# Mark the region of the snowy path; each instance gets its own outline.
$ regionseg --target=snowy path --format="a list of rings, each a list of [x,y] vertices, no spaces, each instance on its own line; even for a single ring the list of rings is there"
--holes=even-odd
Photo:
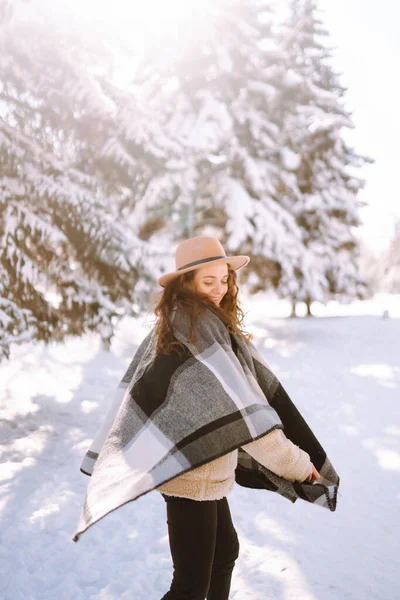
[[[336,513],[298,501],[294,505],[271,492],[244,489],[236,485],[228,497],[242,548],[232,580],[231,600],[343,600],[391,600],[400,596],[398,565],[400,548],[398,532],[400,500],[400,416],[399,412],[400,366],[399,356],[400,318],[382,319],[378,316],[346,316],[291,320],[262,318],[262,307],[254,305],[249,316],[249,328],[256,333],[256,342],[327,451],[342,480]],[[159,600],[169,587],[172,571],[167,535],[164,500],[154,492],[118,510],[88,530],[76,544],[71,541],[89,480],[79,472],[80,462],[100,422],[108,400],[138,342],[148,330],[133,322],[129,331],[114,342],[112,352],[102,350],[95,336],[72,341],[62,346],[18,348],[11,361],[0,366],[0,596],[1,600]]]

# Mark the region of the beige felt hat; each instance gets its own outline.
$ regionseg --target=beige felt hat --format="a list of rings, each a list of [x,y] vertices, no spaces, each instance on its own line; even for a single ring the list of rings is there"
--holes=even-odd
[[[247,256],[227,256],[218,238],[214,237],[199,236],[186,240],[177,246],[175,255],[176,271],[164,275],[158,279],[158,284],[163,287],[182,274],[197,269],[210,263],[228,263],[233,270],[238,270],[248,264],[251,259]]]

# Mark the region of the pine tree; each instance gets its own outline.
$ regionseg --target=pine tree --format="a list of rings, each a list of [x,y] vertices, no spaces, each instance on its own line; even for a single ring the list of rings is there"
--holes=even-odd
[[[175,162],[177,169],[171,186],[171,173],[166,173],[164,181],[170,182],[170,194],[165,202],[170,208],[170,219],[163,223],[166,229],[180,236],[211,233],[218,234],[229,252],[245,252],[252,255],[252,263],[244,275],[253,291],[273,284],[284,296],[294,291],[297,271],[309,271],[307,252],[302,240],[301,229],[293,216],[282,204],[276,182],[282,169],[282,155],[288,163],[290,159],[279,146],[279,129],[274,121],[277,97],[291,84],[276,75],[284,69],[285,57],[273,41],[271,31],[271,14],[268,10],[269,2],[261,3],[257,1],[242,2],[232,1],[217,4],[207,16],[207,28],[197,28],[195,44],[175,53],[173,40],[163,39],[163,47],[169,50],[157,57],[152,56],[137,71],[162,82],[165,88],[171,79],[176,85],[176,111],[169,125],[179,131],[186,148],[182,159]],[[178,215],[183,218],[178,227],[174,217]]]
[[[126,207],[133,202],[157,161],[157,140],[153,138],[151,149],[142,140],[135,144],[127,135],[127,123],[121,114],[132,97],[131,91],[118,95],[118,87],[112,85],[110,76],[112,59],[105,47],[99,47],[87,37],[64,29],[35,17],[37,7],[15,7],[3,2],[1,13],[3,18],[0,54],[0,166],[0,309],[2,352],[8,356],[10,343],[31,337],[46,341],[97,329],[105,340],[111,337],[114,322],[122,313],[131,311],[141,291],[152,288],[163,261],[152,246],[138,237],[125,219]],[[159,122],[139,113],[144,108],[138,103],[138,124],[145,123],[148,129],[160,127]]]
[[[252,262],[243,274],[253,291],[272,285],[281,296],[310,304],[314,300],[326,301],[331,296],[351,297],[362,292],[365,287],[355,268],[357,243],[351,229],[359,225],[357,194],[363,183],[352,173],[365,161],[344,142],[341,129],[352,126],[350,117],[342,105],[343,89],[329,63],[329,52],[317,39],[323,32],[315,15],[313,2],[293,2],[291,19],[280,30],[280,46],[275,43],[276,35],[269,3],[232,1],[217,4],[206,18],[207,26],[196,29],[195,45],[185,38],[179,48],[167,37],[162,41],[166,51],[160,57],[151,56],[139,71],[168,87],[168,81],[175,84],[176,110],[168,124],[185,147],[184,156],[173,162],[174,170],[161,175],[150,184],[150,200],[144,195],[138,206],[147,219],[154,212],[153,222],[160,222],[160,233],[169,232],[171,238],[210,232],[218,234],[230,252],[245,252],[252,255]],[[165,219],[159,219],[160,204],[152,201],[154,189],[163,191]]]
[[[345,91],[331,65],[331,52],[324,43],[324,38],[328,35],[319,18],[315,0],[290,0],[289,15],[281,32],[281,44],[285,51],[287,73],[293,73],[293,94],[284,100],[279,125],[281,133],[282,145],[298,158],[294,171],[296,178],[289,186],[283,181],[284,204],[295,218],[302,231],[303,243],[307,249],[311,265],[316,265],[317,279],[313,278],[307,282],[302,272],[297,292],[293,296],[293,303],[300,300],[306,302],[309,313],[312,300],[325,300],[332,297],[349,298],[364,296],[367,283],[360,278],[357,268],[358,242],[351,229],[360,225],[359,209],[362,204],[357,196],[364,182],[355,175],[355,170],[371,159],[360,156],[346,143],[343,130],[353,127],[350,114],[344,107]]]

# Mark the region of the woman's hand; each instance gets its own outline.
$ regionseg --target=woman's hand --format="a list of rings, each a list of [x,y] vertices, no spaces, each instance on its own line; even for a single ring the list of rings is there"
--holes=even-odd
[[[312,466],[312,470],[308,477],[307,477],[305,481],[312,481],[320,479],[320,477],[321,477],[319,473],[315,468],[313,464]]]

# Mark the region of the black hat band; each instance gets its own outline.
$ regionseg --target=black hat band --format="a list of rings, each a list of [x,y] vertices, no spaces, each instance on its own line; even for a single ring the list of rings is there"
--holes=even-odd
[[[214,257],[203,259],[189,263],[177,269],[177,271],[178,271],[198,265],[210,262],[216,260],[224,258],[228,258],[225,256],[217,256],[215,257]]]

